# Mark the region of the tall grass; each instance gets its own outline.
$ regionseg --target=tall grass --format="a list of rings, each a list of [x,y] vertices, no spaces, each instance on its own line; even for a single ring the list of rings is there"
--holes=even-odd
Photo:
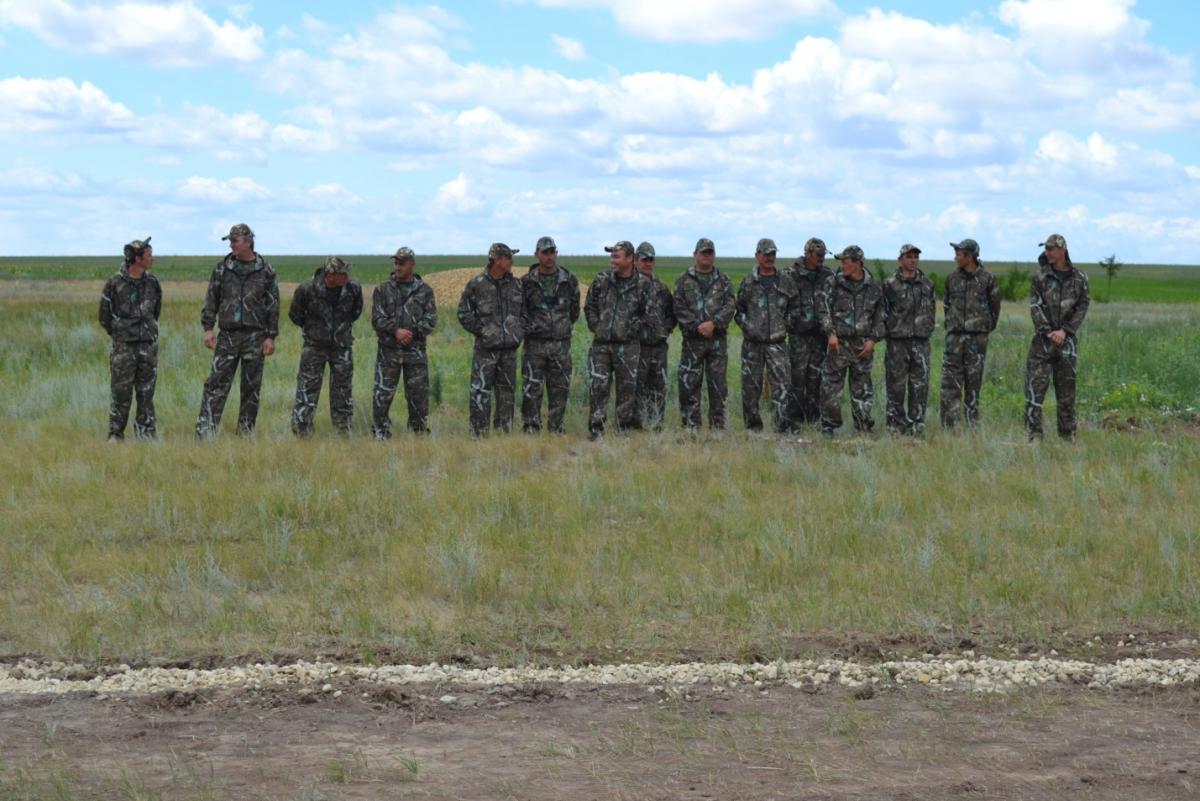
[[[0,475],[0,652],[148,659],[157,655],[363,649],[418,661],[472,655],[504,662],[637,657],[790,656],[807,635],[901,634],[934,639],[1041,637],[1063,630],[1195,629],[1200,619],[1200,545],[1193,518],[1200,487],[1200,443],[1185,420],[1200,388],[1195,309],[1108,304],[1097,309],[1083,330],[1080,400],[1086,424],[1078,442],[1025,445],[1020,427],[1022,373],[1029,326],[1020,306],[1008,307],[990,353],[982,432],[946,436],[933,425],[923,441],[843,436],[832,443],[744,436],[740,430],[736,355],[730,360],[732,431],[695,440],[673,433],[679,417],[672,407],[668,433],[584,442],[586,338],[576,337],[577,368],[566,437],[496,436],[476,442],[465,437],[466,376],[471,344],[448,315],[430,345],[431,365],[445,385],[429,439],[399,435],[389,443],[332,437],[322,400],[317,437],[298,442],[287,432],[299,338],[289,330],[267,368],[259,432],[249,440],[231,436],[235,397],[221,438],[199,443],[190,436],[208,357],[198,341],[194,303],[166,305],[159,388],[160,442],[106,445],[107,371],[104,337],[92,320],[92,303],[3,303],[0,309]],[[355,390],[360,433],[368,422],[373,343],[361,327]],[[1112,396],[1126,404],[1120,414],[1158,422],[1141,433],[1117,433],[1101,426]]]

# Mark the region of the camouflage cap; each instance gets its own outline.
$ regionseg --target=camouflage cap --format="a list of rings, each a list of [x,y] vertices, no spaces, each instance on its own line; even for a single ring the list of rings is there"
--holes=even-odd
[[[901,258],[911,253],[921,254],[921,249],[914,245],[906,243],[900,247],[899,254]]]
[[[336,256],[329,256],[325,259],[324,266],[324,272],[328,274],[340,274],[349,272],[351,264]]]
[[[804,251],[806,254],[812,252],[818,252],[822,253],[829,252],[824,240],[814,237],[807,240],[804,247]]]
[[[140,240],[136,239],[124,245],[123,250],[123,255],[126,260],[131,261],[146,247],[150,245],[151,237],[148,236]]]
[[[1056,247],[1066,249],[1067,247],[1067,243],[1064,237],[1059,234],[1052,234],[1042,243],[1038,246],[1045,247]]]
[[[497,242],[489,246],[488,257],[490,261],[499,258],[510,258],[515,254],[520,253],[519,249],[514,249],[503,243]]]
[[[851,245],[846,247],[839,253],[834,256],[835,259],[840,260],[847,259],[861,263],[864,259],[864,252],[862,248],[856,245]]]
[[[715,252],[715,245],[711,239],[703,237],[697,240],[693,253],[697,253],[710,250]]]
[[[543,236],[537,240],[535,252],[539,253],[544,251],[553,250],[558,250],[554,239],[549,236]]]
[[[222,237],[222,240],[231,240],[235,238],[254,238],[254,233],[248,225],[242,223],[231,226],[228,234]]]
[[[756,255],[760,253],[776,253],[778,249],[773,239],[767,238],[762,238],[757,242],[756,249]]]
[[[654,246],[647,241],[644,241],[637,246],[636,257],[654,259],[656,256],[656,252]]]
[[[402,262],[410,260],[415,260],[415,253],[411,247],[403,246],[396,250],[392,258],[393,262]]]
[[[952,242],[948,243],[956,250],[962,250],[978,257],[980,252],[979,244],[974,239],[967,238],[958,243]]]
[[[635,249],[631,242],[627,240],[621,240],[612,245],[604,247],[605,252],[611,253],[620,250],[632,255],[635,251]]]

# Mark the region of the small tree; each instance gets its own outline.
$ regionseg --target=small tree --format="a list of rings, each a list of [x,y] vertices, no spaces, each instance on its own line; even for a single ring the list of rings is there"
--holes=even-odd
[[[1107,277],[1106,297],[1107,301],[1111,302],[1111,287],[1113,279],[1123,266],[1123,264],[1117,261],[1115,253],[1104,259],[1100,260],[1099,264],[1105,270]]]

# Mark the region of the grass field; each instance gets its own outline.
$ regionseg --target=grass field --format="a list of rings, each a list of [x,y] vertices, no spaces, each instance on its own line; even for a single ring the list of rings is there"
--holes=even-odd
[[[1182,303],[1200,302],[1200,266],[1168,265],[1126,265],[1111,285],[1114,302]],[[0,281],[13,280],[107,279],[119,265],[119,257],[0,257]],[[218,256],[181,256],[157,255],[154,271],[164,281],[207,281]],[[307,279],[323,261],[323,256],[273,256],[265,254],[284,282],[296,282]],[[482,266],[485,257],[468,255],[418,256],[418,272],[424,274],[445,270]],[[378,283],[392,270],[389,256],[346,256],[352,263],[355,277],[364,283]],[[585,281],[590,281],[596,273],[609,267],[608,257],[600,256],[562,256],[559,261]],[[657,267],[660,277],[669,284],[691,265],[691,258],[663,257]],[[753,258],[722,258],[717,265],[729,273],[736,283],[753,268]],[[1098,265],[1082,263],[1078,265],[1089,274],[1094,296],[1108,301],[1105,272]],[[1033,271],[1038,266],[1034,262],[985,262],[1001,276],[1013,270]],[[921,264],[924,271],[944,276],[954,268],[953,261],[927,259]],[[868,266],[877,274],[894,271],[896,261],[890,259],[868,259]],[[516,256],[515,269],[520,272],[533,261],[533,256],[523,253]],[[794,257],[780,255],[780,264],[790,264]],[[831,257],[826,264],[836,267]]]
[[[1200,487],[1200,447],[1193,408],[1200,393],[1200,312],[1190,305],[1097,304],[1082,332],[1079,402],[1085,427],[1077,443],[1026,445],[1021,427],[1023,365],[1030,327],[1024,304],[1008,304],[989,353],[982,433],[947,435],[933,428],[923,442],[843,435],[831,443],[746,436],[741,430],[736,354],[730,362],[731,431],[719,437],[681,438],[673,386],[667,433],[584,442],[586,332],[578,329],[567,437],[500,436],[473,443],[464,434],[470,342],[446,307],[430,346],[434,437],[375,443],[366,438],[374,344],[365,320],[358,326],[355,391],[357,437],[332,437],[323,397],[314,440],[297,442],[287,433],[300,336],[285,320],[277,354],[267,364],[259,431],[250,441],[232,436],[233,403],[218,441],[198,444],[190,435],[209,358],[199,341],[198,298],[168,301],[164,309],[157,402],[162,440],[106,445],[107,339],[95,320],[95,298],[79,297],[78,284],[0,283],[0,468],[7,479],[0,495],[0,652],[143,660],[164,655],[304,652],[327,648],[414,661],[470,657],[504,663],[622,658],[787,656],[813,637],[913,637],[925,642],[1047,640],[1070,632],[1195,631],[1200,620],[1200,536],[1193,518]]]

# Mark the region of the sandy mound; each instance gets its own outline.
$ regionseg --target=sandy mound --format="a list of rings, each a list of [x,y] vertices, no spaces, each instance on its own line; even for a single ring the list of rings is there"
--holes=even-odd
[[[483,268],[461,268],[436,272],[421,276],[423,281],[429,285],[434,291],[437,304],[441,306],[457,305],[464,288],[469,281],[481,272]],[[581,280],[581,304],[586,301],[587,293],[587,284]],[[522,276],[527,267],[514,268],[514,275]]]

